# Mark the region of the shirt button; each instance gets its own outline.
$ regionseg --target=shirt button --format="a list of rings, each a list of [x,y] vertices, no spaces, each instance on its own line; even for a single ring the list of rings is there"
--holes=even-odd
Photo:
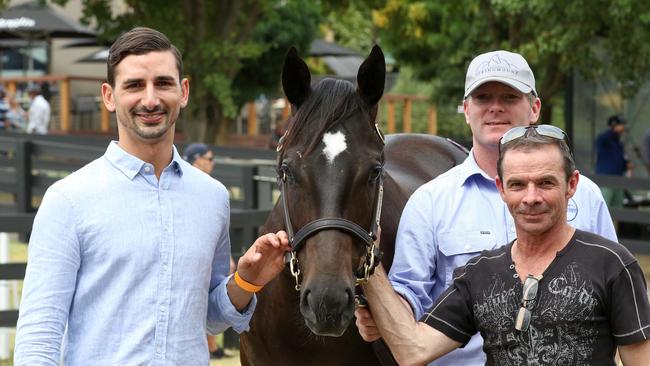
[[[146,173],[150,173],[151,169],[149,166],[145,166],[144,170]]]
[[[471,246],[470,245],[466,245],[465,248],[465,250],[470,250],[471,248]]]
[[[156,351],[159,355],[162,351],[162,350],[160,346],[159,346],[157,348],[156,346]]]

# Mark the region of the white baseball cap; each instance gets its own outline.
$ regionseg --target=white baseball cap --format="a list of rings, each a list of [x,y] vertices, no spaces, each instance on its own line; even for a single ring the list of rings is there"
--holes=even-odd
[[[479,86],[487,82],[494,81],[502,83],[512,87],[524,93],[532,93],[537,96],[535,88],[535,78],[533,73],[526,60],[520,54],[501,50],[480,54],[472,60],[467,70],[465,85],[465,93],[464,97],[466,98]]]

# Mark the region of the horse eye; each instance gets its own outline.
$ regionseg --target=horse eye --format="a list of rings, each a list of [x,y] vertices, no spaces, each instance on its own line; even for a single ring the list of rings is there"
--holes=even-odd
[[[377,181],[383,172],[383,166],[379,165],[375,165],[371,170],[369,176],[369,183],[373,183]]]

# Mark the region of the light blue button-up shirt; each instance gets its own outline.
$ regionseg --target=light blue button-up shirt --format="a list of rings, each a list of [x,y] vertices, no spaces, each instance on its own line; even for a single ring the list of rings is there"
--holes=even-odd
[[[500,195],[493,179],[480,169],[470,151],[468,158],[461,164],[422,186],[411,196],[402,213],[396,240],[395,254],[389,277],[395,290],[410,303],[418,320],[452,282],[453,270],[484,250],[494,249],[515,239],[514,221]],[[566,218],[574,227],[599,234],[617,242],[613,223],[599,189],[591,180],[581,175],[576,193],[569,202]],[[464,348],[458,349],[430,364],[433,365],[484,365],[486,360],[482,347],[482,339],[478,333]]]
[[[65,365],[208,365],[209,357],[205,333],[222,331],[229,326],[240,332],[246,330],[256,302],[255,297],[243,313],[239,313],[229,300],[226,289],[228,279],[230,246],[228,231],[229,205],[227,189],[215,180],[182,160],[174,147],[172,161],[157,180],[152,165],[128,154],[113,141],[103,156],[50,187],[45,196],[36,216],[29,246],[29,256],[17,329],[14,365],[54,365],[59,363],[62,344]]]

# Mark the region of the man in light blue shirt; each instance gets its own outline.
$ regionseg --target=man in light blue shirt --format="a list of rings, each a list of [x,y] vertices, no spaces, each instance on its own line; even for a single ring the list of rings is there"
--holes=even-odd
[[[419,188],[410,198],[402,214],[396,240],[395,254],[389,277],[392,285],[416,319],[420,319],[452,281],[453,270],[483,250],[494,249],[515,239],[515,229],[513,219],[499,194],[494,179],[497,174],[498,144],[502,135],[512,127],[534,125],[539,118],[541,102],[537,95],[533,73],[525,59],[519,54],[503,51],[494,51],[477,56],[468,67],[465,86],[464,114],[473,136],[473,146],[466,161]],[[569,202],[566,219],[574,227],[598,234],[617,242],[615,230],[608,210],[598,187],[586,177],[581,176],[577,191]],[[456,350],[432,363],[432,365],[484,365],[486,358],[482,350],[482,338],[477,334],[464,348]],[[357,312],[357,325],[363,338],[369,341],[378,339],[380,335],[369,312],[363,308]]]
[[[257,239],[240,260],[234,277],[228,276],[230,247],[228,232],[229,202],[226,188],[209,176],[193,168],[181,158],[173,144],[174,125],[189,96],[189,81],[182,78],[182,60],[179,52],[162,33],[146,28],[136,28],[119,37],[109,51],[107,83],[102,84],[103,101],[108,109],[117,115],[119,141],[110,143],[104,156],[49,187],[34,221],[17,331],[14,365],[59,365],[62,350],[65,365],[208,365],[209,359],[205,332],[218,333],[231,326],[238,332],[246,330],[256,303],[254,294],[284,268],[283,255],[289,248],[286,233],[268,234]]]

